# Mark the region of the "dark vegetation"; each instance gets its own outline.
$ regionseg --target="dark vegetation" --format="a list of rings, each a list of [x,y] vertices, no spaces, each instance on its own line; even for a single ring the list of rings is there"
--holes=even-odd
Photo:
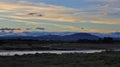
[[[120,47],[120,40],[111,38],[110,37],[106,37],[106,38],[95,40],[82,39],[75,41],[70,41],[54,40],[43,40],[27,39],[8,39],[0,40],[0,49],[3,50],[74,50],[89,49],[119,49]]]
[[[24,44],[28,43],[27,44],[35,43],[39,44],[50,43],[94,43],[92,44],[97,43],[120,43],[120,39],[114,39],[110,37],[104,37],[106,38],[94,39],[80,39],[75,41],[73,40],[74,41],[69,40],[71,41],[67,40],[69,41],[65,40],[53,40],[47,39],[49,40],[45,39],[47,40],[33,39],[20,39],[22,38],[14,39],[2,39],[0,40],[0,44],[9,43],[23,43],[21,44],[26,43]]]
[[[114,39],[110,37],[105,37],[102,39],[103,38],[96,40],[92,40],[82,39],[81,41],[81,39],[76,42],[81,43],[93,43],[100,44],[100,43],[104,44],[107,43],[105,44],[114,43],[112,44],[116,43],[120,43],[120,40],[118,39]]]
[[[106,52],[99,53],[87,54],[44,54],[26,55],[18,56],[20,55],[10,56],[0,56],[0,67],[120,67],[120,52],[108,51]]]

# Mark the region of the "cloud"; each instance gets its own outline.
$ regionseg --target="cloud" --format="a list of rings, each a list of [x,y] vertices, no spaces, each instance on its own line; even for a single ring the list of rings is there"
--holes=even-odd
[[[54,26],[65,29],[70,29],[72,31],[81,31],[80,28],[74,26],[64,25],[53,24],[53,26]]]
[[[42,14],[32,13],[28,13],[27,15],[31,16],[35,16],[42,17],[43,15]]]
[[[21,22],[27,24],[36,25],[41,24],[43,23],[32,22],[21,20],[12,20],[16,22]]]
[[[24,5],[16,4],[1,3],[0,4],[2,11],[4,10],[5,11],[12,11],[10,12],[14,11],[19,12],[15,14],[17,15],[10,16],[8,17],[14,18],[29,19],[27,18],[33,19],[38,18],[38,19],[47,20],[58,21],[73,22],[82,21],[79,17],[79,20],[74,14],[75,11],[79,11],[76,9],[63,7],[61,6],[55,6],[51,5],[43,4],[39,6]],[[31,13],[30,12],[34,13],[34,16],[29,14]],[[44,17],[40,18],[38,17],[44,16],[42,15],[46,15]],[[69,14],[66,14],[67,13]]]
[[[90,20],[91,23],[104,24],[120,24],[119,20],[120,22],[120,19],[113,19],[111,18],[110,20],[108,19],[101,18],[103,19],[99,18],[98,18],[96,19]]]
[[[77,27],[73,26],[65,25],[55,24],[51,23],[39,22],[34,22],[21,20],[15,20],[13,21],[22,22],[27,24],[36,25],[46,25],[53,26],[58,28],[65,29],[66,32],[68,30],[73,31],[81,31],[81,29]],[[64,31],[64,30],[63,29],[63,31]]]
[[[0,30],[22,30],[19,28],[0,28]]]
[[[90,32],[102,32],[102,33],[111,33],[111,32],[117,32],[115,30],[105,30],[105,29],[104,30],[103,29],[89,29],[88,31]],[[86,31],[87,31],[87,30]]]
[[[25,30],[31,30],[31,28],[25,28]]]
[[[0,20],[3,20],[5,18],[0,18]]]
[[[3,32],[14,32],[19,33],[17,32],[22,32],[24,31],[20,28],[0,28],[0,31]]]
[[[98,2],[116,2],[120,0],[89,0],[87,1]]]
[[[36,30],[45,30],[45,28],[37,27]]]
[[[109,8],[111,5],[109,4],[105,4],[101,6],[103,9]]]
[[[114,2],[118,2],[118,0],[90,0],[88,1],[95,2],[110,2],[103,5],[98,6],[90,7],[86,9],[78,8],[70,8],[62,6],[58,6],[49,4],[41,3],[36,3],[36,5],[32,4],[29,2],[25,0],[22,0],[22,2],[17,2],[17,0],[13,0],[17,3],[15,4],[11,3],[10,4],[8,0],[0,0],[3,2],[0,2],[0,12],[6,12],[6,13],[10,12],[10,15],[6,16],[7,17],[15,19],[31,19],[44,20],[64,22],[75,23],[91,23],[108,24],[120,24],[120,19],[118,18],[120,18],[118,15],[116,19],[116,17],[113,17],[112,16],[114,15],[108,13],[113,13],[119,11],[119,8],[115,6],[115,8],[113,3],[112,5],[109,3]],[[36,25],[39,23],[30,22],[27,24],[31,24],[35,25],[36,23]],[[111,20],[111,16],[112,18]]]

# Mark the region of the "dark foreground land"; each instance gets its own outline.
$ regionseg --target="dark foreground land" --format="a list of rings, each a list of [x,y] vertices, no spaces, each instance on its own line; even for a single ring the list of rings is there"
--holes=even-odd
[[[26,40],[22,39],[12,39],[4,40],[0,40],[0,50],[81,50],[96,49],[102,49],[109,50],[120,49],[120,40],[113,40],[110,38],[106,38],[108,39],[105,39],[101,40],[103,39],[97,40],[86,40],[70,41],[63,41],[57,40],[59,41],[55,40],[34,40],[24,39]]]
[[[116,49],[120,50],[120,44],[118,43],[112,44],[114,43],[108,44],[109,43],[106,44],[102,43],[104,44],[100,43],[102,44],[87,43],[46,43],[42,44],[36,43],[38,44],[34,43],[29,44],[25,43],[9,43],[5,44],[0,44],[0,50],[18,50],[22,51],[27,50],[31,51],[34,50],[118,50]]]
[[[120,52],[117,52],[110,51],[106,52],[99,53],[87,54],[39,54],[31,55],[27,55],[17,56],[19,55],[11,56],[0,56],[0,67],[120,67]]]

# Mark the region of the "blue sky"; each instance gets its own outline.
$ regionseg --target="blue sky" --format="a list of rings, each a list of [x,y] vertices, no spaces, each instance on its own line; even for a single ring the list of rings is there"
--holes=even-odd
[[[120,0],[0,0],[0,28],[21,28],[21,30],[16,30],[16,32],[31,31],[41,31],[35,28],[45,28],[45,30],[43,31],[52,32],[99,32],[103,33],[112,32],[119,32],[120,30],[120,4],[119,6]],[[29,28],[31,30],[25,30]]]

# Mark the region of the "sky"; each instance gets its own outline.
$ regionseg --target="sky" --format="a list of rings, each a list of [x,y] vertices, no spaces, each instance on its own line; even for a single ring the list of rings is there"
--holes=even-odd
[[[7,28],[11,29],[15,29],[15,32],[32,31],[57,32],[98,32],[102,33],[115,32],[120,32],[120,4],[119,6],[120,0],[0,0],[0,29]]]

